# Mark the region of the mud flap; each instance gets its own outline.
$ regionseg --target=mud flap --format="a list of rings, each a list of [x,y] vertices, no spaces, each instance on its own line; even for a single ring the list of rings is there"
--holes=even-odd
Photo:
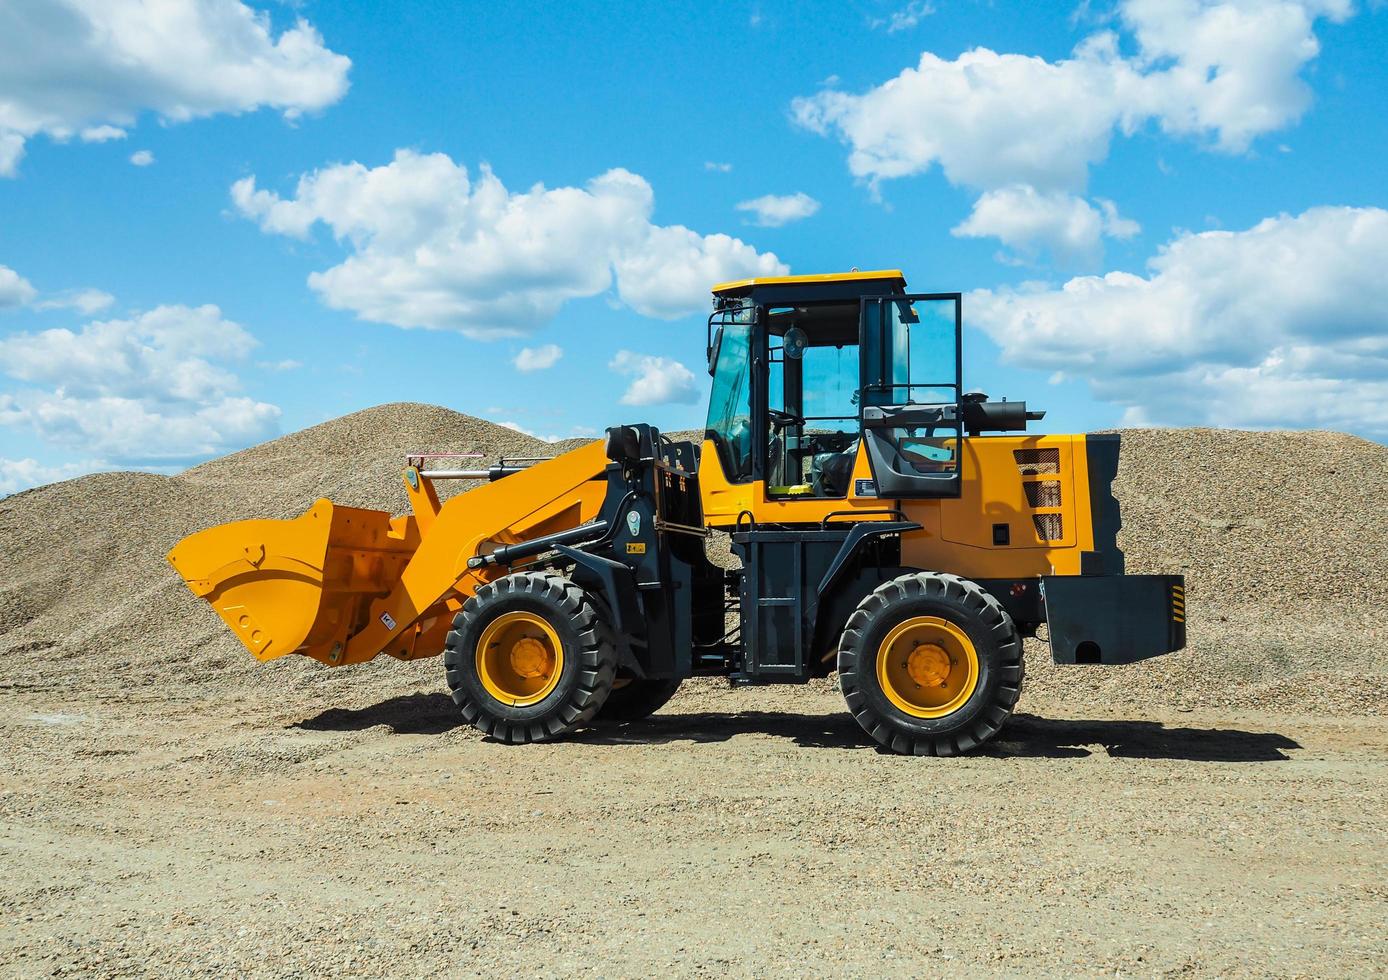
[[[1123,576],[1044,576],[1042,586],[1053,659],[1056,664],[1127,664],[1183,649],[1186,641],[1184,579],[1179,575],[1127,575]]]

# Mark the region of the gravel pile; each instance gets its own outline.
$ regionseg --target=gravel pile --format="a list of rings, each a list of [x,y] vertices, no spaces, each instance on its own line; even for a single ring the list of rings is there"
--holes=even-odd
[[[1388,447],[1335,432],[1249,432],[1203,429],[1125,430],[1116,492],[1124,522],[1119,539],[1130,573],[1185,573],[1189,611],[1187,651],[1124,668],[1084,669],[1053,667],[1043,643],[1028,649],[1028,704],[1053,700],[1096,706],[1108,703],[1145,704],[1161,708],[1248,708],[1307,713],[1380,714],[1388,704],[1388,636],[1380,626],[1388,590]]]
[[[378,663],[335,679],[304,658],[288,657],[267,666],[256,663],[202,602],[191,595],[163,559],[168,550],[188,533],[236,519],[297,516],[321,496],[345,505],[401,512],[409,507],[400,476],[407,452],[477,452],[486,458],[551,455],[547,443],[511,429],[435,406],[396,402],[359,412],[200,465],[173,477],[135,473],[98,474],[38,488],[0,500],[0,549],[8,565],[0,590],[0,655],[6,664],[3,683],[11,688],[48,689],[68,685],[120,691],[122,698],[158,700],[242,695],[247,689],[381,685],[389,694],[421,682],[419,666]],[[471,484],[453,481],[440,485],[446,497]]]
[[[400,512],[408,507],[398,474],[406,451],[477,452],[493,457],[551,455],[555,447],[510,429],[434,406],[400,403],[365,410],[204,464],[173,477],[126,473],[93,475],[0,499],[0,551],[8,560],[0,595],[0,647],[7,688],[54,690],[73,684],[151,703],[211,698],[300,698],[326,706],[441,688],[436,662],[399,663],[389,659],[335,671],[297,657],[259,666],[167,567],[162,556],[184,534],[232,519],[295,516],[320,496],[342,504]],[[1137,704],[1165,708],[1258,708],[1307,713],[1374,714],[1388,701],[1388,644],[1377,621],[1388,604],[1388,447],[1333,433],[1248,433],[1211,430],[1128,430],[1116,490],[1124,511],[1122,542],[1131,572],[1184,571],[1190,599],[1190,648],[1183,653],[1127,668],[1054,668],[1040,642],[1029,649],[1026,710],[1061,704],[1086,709]],[[680,696],[693,703],[724,698],[719,687],[704,681]]]

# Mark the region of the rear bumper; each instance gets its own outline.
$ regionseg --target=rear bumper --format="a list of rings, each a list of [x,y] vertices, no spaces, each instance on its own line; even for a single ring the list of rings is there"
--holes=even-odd
[[[1127,664],[1183,649],[1186,642],[1184,578],[1180,575],[1121,575],[1113,576],[1043,576],[1042,592],[1053,658],[1057,664]]]

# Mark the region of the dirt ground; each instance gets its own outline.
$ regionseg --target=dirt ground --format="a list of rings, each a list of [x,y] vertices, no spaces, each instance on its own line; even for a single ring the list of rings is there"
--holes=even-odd
[[[425,663],[385,665],[416,681],[388,699],[335,702],[330,688],[304,689],[270,666],[260,688],[214,697],[130,696],[86,701],[61,688],[9,689],[1,707],[0,836],[6,871],[0,897],[0,973],[27,977],[68,974],[363,975],[723,975],[1381,975],[1388,948],[1383,926],[1388,908],[1388,724],[1381,720],[1194,712],[1113,716],[1021,712],[986,753],[958,759],[897,758],[872,749],[831,688],[736,690],[698,681],[649,722],[594,731],[564,743],[511,748],[489,742],[460,722]]]

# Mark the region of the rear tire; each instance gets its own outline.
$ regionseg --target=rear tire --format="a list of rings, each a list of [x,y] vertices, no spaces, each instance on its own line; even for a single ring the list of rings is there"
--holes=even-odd
[[[610,633],[584,589],[553,572],[522,572],[506,576],[480,588],[457,614],[445,644],[444,657],[448,687],[465,720],[481,731],[509,745],[545,741],[560,737],[591,721],[611,692],[618,658]]]
[[[619,678],[597,716],[598,722],[628,722],[642,720],[660,709],[675,695],[681,684],[681,679],[646,679],[634,678]]]
[[[1019,697],[1024,674],[1022,644],[1013,621],[997,600],[975,583],[948,573],[917,572],[897,577],[871,592],[850,616],[841,638],[838,660],[841,690],[856,721],[880,744],[901,754],[950,756],[972,750],[996,735],[1010,716]]]

